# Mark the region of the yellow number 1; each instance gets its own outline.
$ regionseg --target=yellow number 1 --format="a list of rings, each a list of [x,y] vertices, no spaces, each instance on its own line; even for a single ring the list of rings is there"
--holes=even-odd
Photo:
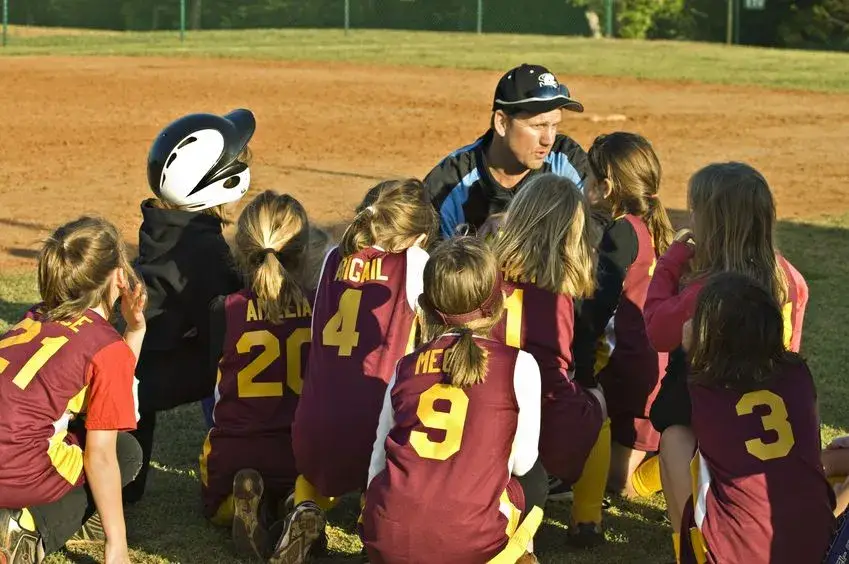
[[[66,336],[48,337],[41,340],[41,346],[27,361],[14,377],[13,383],[24,391],[34,378],[36,374],[56,352],[70,340]],[[9,331],[24,329],[23,332],[0,340],[0,350],[16,345],[27,344],[37,337],[41,330],[42,324],[30,318],[25,318]],[[0,375],[8,368],[9,363],[6,359],[0,358]]]
[[[343,292],[340,299],[338,311],[329,319],[322,332],[322,345],[338,347],[338,356],[349,357],[359,342],[359,333],[356,328],[362,294],[362,290],[349,288]]]
[[[505,344],[512,347],[521,348],[521,333],[523,309],[523,295],[524,291],[520,289],[514,289],[512,293],[504,302],[505,308],[507,312],[506,319],[506,333]]]
[[[783,399],[776,394],[767,390],[760,390],[744,394],[738,402],[736,408],[738,416],[748,415],[753,413],[755,407],[763,405],[769,407],[770,413],[760,418],[765,431],[775,431],[777,435],[777,441],[766,443],[760,439],[750,439],[745,442],[747,451],[758,459],[765,461],[786,456],[795,444],[795,440],[792,428],[788,419],[788,413]]]

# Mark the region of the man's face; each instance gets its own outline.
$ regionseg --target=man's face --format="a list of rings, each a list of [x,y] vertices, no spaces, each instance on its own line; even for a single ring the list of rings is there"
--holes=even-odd
[[[522,113],[506,119],[505,141],[518,162],[529,169],[535,170],[541,168],[553,145],[557,132],[558,127],[562,120],[562,110],[558,109],[549,112],[533,115]]]

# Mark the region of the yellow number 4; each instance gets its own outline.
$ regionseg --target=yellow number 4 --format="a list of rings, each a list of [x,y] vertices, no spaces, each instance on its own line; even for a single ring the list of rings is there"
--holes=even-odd
[[[351,356],[353,350],[358,344],[360,335],[356,328],[362,294],[362,290],[348,288],[341,295],[338,311],[329,319],[322,332],[322,345],[338,347],[338,356],[347,357]]]
[[[760,439],[750,439],[745,442],[747,451],[758,459],[765,461],[783,457],[787,455],[795,444],[795,440],[792,428],[788,419],[788,413],[783,399],[776,394],[767,390],[760,390],[747,393],[739,400],[736,406],[736,411],[739,416],[752,414],[756,406],[767,406],[771,410],[768,415],[761,417],[762,425],[765,431],[775,431],[778,439],[774,442],[766,443]]]
[[[460,450],[469,401],[468,397],[463,389],[444,384],[434,384],[420,396],[417,414],[424,427],[445,431],[445,439],[440,442],[434,442],[428,436],[427,432],[413,431],[410,436],[410,443],[418,455],[425,458],[445,461]],[[437,400],[446,400],[450,402],[450,408],[448,412],[435,411],[434,405]]]

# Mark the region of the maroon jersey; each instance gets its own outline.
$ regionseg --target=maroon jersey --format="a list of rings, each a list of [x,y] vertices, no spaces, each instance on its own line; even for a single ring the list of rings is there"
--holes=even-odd
[[[253,468],[260,472],[270,495],[285,496],[297,477],[291,443],[291,428],[301,389],[311,336],[311,296],[286,311],[282,322],[278,324],[267,321],[252,290],[243,290],[224,298],[225,334],[215,394],[214,425],[207,437],[201,457],[201,477],[205,515],[211,518],[232,491],[233,478],[240,469]]]
[[[602,424],[601,406],[595,398],[580,387],[572,378],[572,349],[574,318],[573,300],[570,296],[552,293],[533,284],[517,280],[515,276],[505,271],[503,289],[506,297],[505,304],[506,313],[492,331],[493,338],[532,354],[540,367],[542,396],[542,419],[540,439],[540,456],[547,471],[567,483],[573,483],[581,474],[585,460],[595,442]]]
[[[390,253],[370,247],[344,258],[337,247],[328,254],[320,279],[313,312],[313,331],[307,376],[295,419],[293,443],[298,469],[325,496],[337,496],[366,487],[368,465],[385,389],[397,362],[411,347],[415,300],[421,292],[423,268],[428,255],[417,247],[401,253]]]
[[[91,309],[78,318],[65,322],[47,321],[35,307],[22,320],[0,338],[0,474],[0,507],[20,508],[53,502],[84,482],[83,453],[75,436],[68,432],[69,421],[82,414],[86,414],[86,428],[90,430],[135,430],[137,420],[134,371],[136,359],[122,338],[106,320]]]
[[[694,478],[693,521],[700,530],[708,550],[707,561],[712,562],[772,563],[820,563],[829,544],[833,521],[834,494],[824,476],[820,456],[820,431],[816,408],[816,394],[811,375],[803,362],[781,368],[778,378],[765,389],[745,393],[690,384],[693,430],[698,442],[697,474]],[[684,523],[683,530],[688,531],[692,523]]]
[[[402,562],[450,562],[454,564],[475,564],[487,561],[506,546],[512,513],[504,504],[511,472],[511,455],[519,421],[519,401],[515,390],[516,379],[531,371],[517,369],[522,354],[532,363],[528,354],[491,340],[476,338],[477,343],[488,351],[488,367],[485,382],[464,388],[453,387],[441,368],[445,354],[457,341],[457,335],[446,335],[420,348],[400,361],[391,392],[392,424],[384,445],[385,467],[375,475],[367,491],[362,535],[371,561],[376,564]]]
[[[650,232],[641,218],[633,215],[626,215],[616,221],[627,221],[632,227],[637,239],[637,256],[625,275],[618,305],[606,329],[604,338],[597,357],[598,378],[603,387],[610,417],[613,437],[618,443],[645,451],[657,451],[659,436],[648,420],[649,411],[660,386],[660,380],[666,369],[668,353],[658,353],[653,349],[646,333],[643,310],[649,285],[656,262],[656,255]]]

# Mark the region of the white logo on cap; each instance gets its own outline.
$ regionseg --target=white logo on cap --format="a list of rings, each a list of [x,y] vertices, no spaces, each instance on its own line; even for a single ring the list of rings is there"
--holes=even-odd
[[[558,87],[559,85],[556,78],[552,73],[542,73],[538,78],[540,87]]]

